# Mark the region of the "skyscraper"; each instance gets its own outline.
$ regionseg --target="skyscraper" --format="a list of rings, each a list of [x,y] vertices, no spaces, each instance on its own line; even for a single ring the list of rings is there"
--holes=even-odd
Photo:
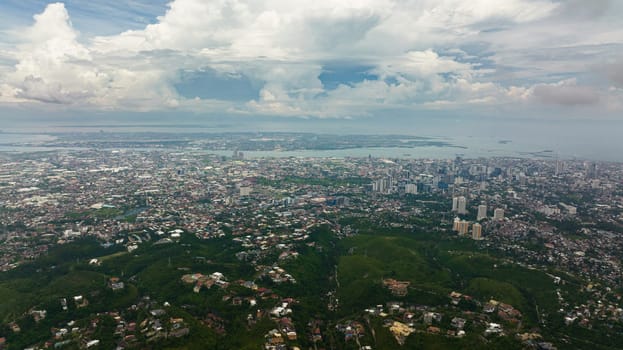
[[[459,214],[467,214],[467,208],[466,210],[467,202],[467,201],[465,197],[463,196],[459,197],[458,198],[458,208],[457,210]]]
[[[595,162],[591,162],[584,166],[586,166],[586,178],[588,179],[592,179],[596,178],[597,174],[597,169],[596,164]]]
[[[477,219],[479,221],[483,219],[487,218],[487,206],[484,204],[482,204],[478,206],[478,210]]]
[[[378,192],[386,194],[390,192],[391,186],[391,178],[383,178],[377,180],[372,183],[372,188],[373,192]]]
[[[455,212],[458,210],[458,197],[453,197],[452,200],[452,211]]]
[[[558,159],[556,161],[555,175],[561,175],[564,170],[564,165],[563,161],[562,161]]]
[[[482,227],[480,224],[476,223],[472,225],[472,239],[477,240],[483,239],[482,238]]]
[[[464,220],[463,220],[458,223],[458,234],[461,236],[465,235],[468,233],[469,229],[469,222]]]

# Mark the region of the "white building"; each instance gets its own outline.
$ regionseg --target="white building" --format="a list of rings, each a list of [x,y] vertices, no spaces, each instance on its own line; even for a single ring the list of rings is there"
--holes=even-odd
[[[460,197],[458,197],[458,208],[457,210],[459,214],[467,214],[467,208],[466,210],[467,205],[467,201],[466,197],[462,196]]]
[[[494,211],[494,213],[493,220],[498,221],[503,220],[504,218],[504,209],[500,208],[496,208]]]
[[[478,210],[477,219],[479,221],[483,219],[487,218],[487,206],[484,204],[482,204],[478,206]]]
[[[406,184],[405,187],[405,193],[410,194],[417,194],[417,185],[415,184]]]

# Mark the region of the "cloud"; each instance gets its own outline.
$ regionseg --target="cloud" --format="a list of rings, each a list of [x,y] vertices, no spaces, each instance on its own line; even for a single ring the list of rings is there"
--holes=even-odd
[[[356,44],[366,36],[368,32],[378,25],[382,19],[381,14],[371,9],[340,9],[336,9],[328,13],[324,12],[318,12],[306,18],[303,28],[303,32],[299,35],[306,38],[312,48],[318,50],[332,50],[343,45],[352,46]]]
[[[563,0],[560,7],[558,8],[558,12],[563,16],[568,16],[574,18],[591,18],[600,17],[606,14],[613,4],[613,0],[593,0],[589,1],[583,0]]]
[[[22,34],[25,42],[20,46],[15,56],[18,61],[14,71],[9,74],[8,81],[14,85],[16,98],[21,99],[55,103],[69,103],[73,100],[95,95],[101,78],[98,74],[97,69],[91,65],[92,59],[87,48],[77,42],[78,33],[72,28],[67,11],[62,3],[54,3],[47,6],[44,12],[34,16],[34,25]]]
[[[174,106],[177,97],[175,91],[169,86],[170,74],[162,67],[145,64],[140,57],[133,57],[139,62],[115,62],[113,58],[100,56],[90,48],[78,41],[79,33],[73,28],[67,11],[62,3],[55,3],[47,6],[42,13],[34,16],[34,25],[24,32],[21,45],[17,49],[15,53],[16,64],[13,71],[7,75],[7,83],[3,90],[2,99],[14,102],[37,102],[109,109],[119,108],[144,110]]]
[[[238,33],[236,29],[241,28],[246,21],[247,7],[243,2],[235,0],[202,1],[196,0],[178,0],[170,3],[169,8],[164,16],[158,17],[158,23],[148,25],[142,30],[135,30],[127,31],[117,36],[95,38],[96,48],[105,51],[112,49],[128,51],[140,51],[164,49],[181,50],[195,50],[208,47],[212,48],[228,46]]]
[[[24,44],[20,45],[15,55],[17,63],[13,72],[9,74],[7,79],[14,88],[14,97],[20,99],[63,104],[97,95],[106,79],[93,64],[91,56],[88,49],[77,42],[78,33],[72,26],[67,12],[63,4],[55,3],[47,6],[44,12],[34,16],[35,24],[23,33]]]
[[[534,87],[532,93],[535,99],[542,103],[566,106],[592,105],[598,103],[600,99],[599,93],[593,88],[586,86],[577,86],[575,80],[569,80],[553,84],[539,84]]]
[[[605,76],[611,82],[618,87],[623,87],[623,63],[620,59],[615,63],[610,63],[600,66],[597,70]]]
[[[618,7],[610,1],[597,1],[588,5],[578,0],[474,0],[467,2],[460,0],[268,0],[259,2],[247,0],[174,0],[146,25],[138,25],[114,35],[83,36],[72,24],[68,11],[62,3],[49,4],[20,35],[11,34],[11,39],[0,43],[0,103],[32,103],[90,110],[121,110],[136,111],[179,110],[293,116],[346,117],[371,114],[397,108],[408,110],[482,108],[508,105],[613,106],[604,86],[578,85],[575,81],[588,81],[598,56],[609,62],[623,53],[623,35],[607,18]],[[621,87],[620,67],[612,65],[611,82]],[[323,83],[327,70],[333,71],[331,84]],[[365,67],[355,78],[348,67]],[[232,90],[239,88],[247,89],[244,94]],[[229,85],[218,92],[219,84]]]

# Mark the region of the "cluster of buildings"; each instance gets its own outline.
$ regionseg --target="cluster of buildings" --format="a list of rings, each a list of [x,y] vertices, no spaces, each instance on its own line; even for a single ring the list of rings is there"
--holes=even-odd
[[[568,302],[564,291],[559,292],[560,316],[566,323],[590,326],[596,322],[611,324],[622,322],[621,297],[617,292],[623,285],[621,261],[623,254],[623,171],[619,164],[539,159],[424,159],[328,158],[246,159],[238,152],[232,157],[215,156],[198,151],[110,151],[86,150],[39,154],[19,159],[4,155],[0,160],[0,270],[10,270],[43,254],[52,246],[87,236],[95,237],[104,245],[122,245],[131,252],[146,242],[173,243],[186,233],[202,239],[227,239],[241,246],[235,258],[253,265],[258,273],[256,281],[243,281],[258,294],[253,297],[256,301],[273,294],[258,286],[263,279],[275,283],[297,283],[296,278],[278,265],[285,260],[297,258],[300,244],[315,248],[309,237],[312,227],[327,225],[336,236],[344,237],[358,233],[350,225],[341,223],[340,218],[364,218],[384,227],[409,230],[424,229],[432,234],[456,232],[458,239],[469,236],[485,248],[508,256],[509,260],[530,268],[543,270],[558,269],[591,282],[591,287],[581,286],[590,298],[581,304]],[[457,336],[467,322],[489,322],[483,334],[506,333],[503,324],[521,319],[510,307],[496,305],[495,319],[487,319],[489,312],[453,315],[452,329]],[[420,317],[430,333],[447,331],[435,324],[437,311],[417,309],[415,305],[399,307],[388,327],[405,338],[411,333],[413,317]],[[266,335],[266,349],[278,349],[292,343],[291,315],[265,310],[274,317],[277,327]],[[185,283],[193,284],[196,292],[217,285],[226,289],[231,282],[214,273],[210,275],[192,274],[181,277]],[[408,294],[409,283],[390,279],[382,281],[395,297],[402,297]],[[356,340],[358,324],[350,324],[340,329]],[[110,279],[109,285],[112,290],[123,290],[123,281]],[[276,261],[264,261],[274,256]]]
[[[160,340],[172,338],[181,338],[190,335],[190,329],[184,318],[171,315],[168,310],[171,306],[166,303],[162,305],[152,300],[148,297],[144,297],[127,310],[98,313],[90,316],[84,320],[71,320],[50,329],[50,338],[37,345],[26,348],[30,350],[76,348],[85,349],[98,348],[112,345],[117,349],[135,348],[141,344],[154,344]],[[109,330],[114,340],[114,344],[105,344],[96,336],[102,332],[100,327],[113,327]],[[34,310],[30,313],[35,322],[42,322],[46,316],[46,310]],[[12,331],[16,333],[24,332],[17,324],[13,324]],[[82,299],[81,295],[73,299]],[[103,326],[104,322],[109,324]]]
[[[452,231],[457,232],[457,235],[464,236],[471,232],[472,239],[477,240],[483,239],[482,230],[482,225],[478,222],[488,219],[487,212],[487,204],[480,204],[477,208],[476,222],[472,224],[469,220],[461,219],[458,216],[454,218]],[[452,197],[452,212],[455,212],[465,217],[468,213],[466,207],[467,200],[465,196]],[[500,221],[504,219],[504,209],[500,208],[495,208],[492,220],[495,221]],[[471,225],[471,231],[469,230]]]
[[[384,279],[383,282],[383,286],[390,290],[391,294],[393,295],[403,297],[407,295],[408,293],[408,288],[411,282],[407,281],[400,281],[393,279]]]
[[[522,314],[512,306],[495,300],[484,302],[475,299],[470,296],[455,291],[449,294],[450,302],[446,307],[436,307],[414,304],[398,301],[392,301],[365,309],[361,320],[351,320],[338,325],[338,330],[344,334],[346,341],[357,340],[372,332],[365,324],[370,325],[369,321],[360,321],[370,317],[376,317],[382,320],[383,324],[395,338],[399,345],[403,345],[411,334],[425,333],[445,336],[455,338],[463,338],[470,332],[477,332],[487,337],[494,336],[514,336],[519,338],[526,334],[521,324]],[[534,338],[541,338],[540,334],[534,332]]]
[[[204,275],[200,273],[188,274],[182,276],[181,279],[184,283],[190,284],[194,284],[193,291],[198,294],[202,288],[210,289],[211,287],[215,285],[221,288],[226,288],[230,285],[226,280],[225,276],[219,272],[215,272],[209,275]]]

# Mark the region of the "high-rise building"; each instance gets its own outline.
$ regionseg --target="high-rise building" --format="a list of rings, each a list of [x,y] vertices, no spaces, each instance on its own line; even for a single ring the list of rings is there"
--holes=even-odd
[[[477,240],[483,239],[482,238],[482,227],[480,224],[476,223],[472,225],[472,239]]]
[[[377,180],[372,183],[372,191],[375,192],[379,192],[385,194],[393,193],[392,192],[394,184],[394,179],[392,176],[388,176],[384,178],[382,178]]]
[[[466,210],[467,204],[467,199],[463,196],[459,197],[458,198],[458,207],[457,212],[460,214],[467,214],[467,208]]]
[[[500,208],[496,208],[494,211],[493,221],[494,220],[499,221],[504,219],[504,209]]]
[[[461,236],[465,235],[468,233],[469,229],[469,222],[464,220],[463,220],[458,223],[458,234]]]
[[[418,193],[417,188],[417,184],[406,184],[405,187],[405,193],[410,194],[416,194]]]
[[[597,170],[596,163],[592,162],[591,162],[584,166],[586,166],[586,178],[591,179],[592,179],[596,178],[597,174]]]
[[[455,217],[455,218],[453,222],[453,231],[458,232],[460,220],[458,217]]]
[[[234,149],[232,157],[234,159],[240,160],[244,159],[244,153]]]
[[[387,178],[383,178],[377,180],[372,183],[372,189],[374,192],[387,193],[388,193],[391,186]]]
[[[559,175],[563,173],[564,169],[564,162],[560,160],[557,159],[556,162],[555,175]]]
[[[458,197],[453,197],[452,202],[452,211],[454,212],[458,211]]]
[[[479,221],[483,219],[487,218],[487,206],[484,204],[482,204],[478,206],[477,220]]]

